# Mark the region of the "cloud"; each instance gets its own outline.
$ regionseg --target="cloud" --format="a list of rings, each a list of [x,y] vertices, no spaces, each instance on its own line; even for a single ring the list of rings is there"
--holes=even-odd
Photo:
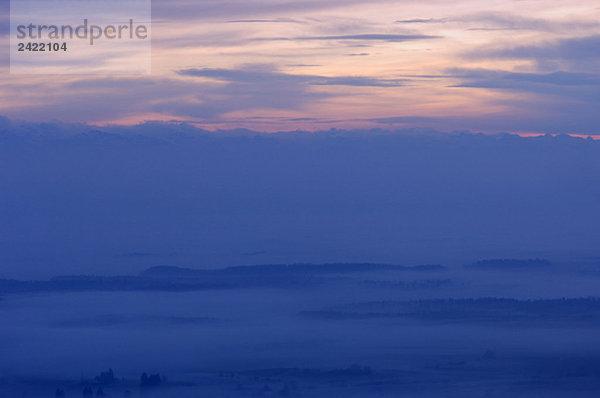
[[[256,107],[296,107],[310,95],[295,87],[286,92],[282,87],[267,89],[261,91],[259,85],[252,85],[233,87],[210,81],[199,81],[181,78],[159,77],[87,77],[69,81],[62,78],[51,81],[40,79],[33,80],[31,87],[17,83],[3,85],[3,95],[19,97],[19,101],[13,101],[10,107],[4,107],[3,112],[11,117],[42,121],[47,120],[66,120],[80,122],[102,122],[142,117],[150,115],[174,118],[217,119],[221,114],[241,109],[250,109]],[[52,98],[52,101],[35,101],[36,98]]]
[[[408,116],[395,116],[397,117],[377,118],[373,118],[368,121],[378,122],[377,123],[393,125],[396,124],[407,124],[412,125],[426,123],[434,122],[439,120],[438,118],[430,117]]]
[[[446,72],[461,82],[450,86],[456,89],[470,89],[475,88],[505,92],[500,96],[491,96],[487,104],[502,110],[495,113],[464,120],[469,126],[478,126],[482,129],[498,127],[524,131],[563,131],[582,133],[598,133],[600,122],[597,109],[600,109],[600,75],[592,73],[582,73],[562,71],[547,73],[525,73],[495,70],[454,68]]]
[[[451,19],[445,18],[426,18],[428,19],[420,18],[414,18],[416,19],[411,19],[399,20],[395,21],[396,23],[407,24],[417,24],[436,23],[444,23],[449,21]]]
[[[403,42],[421,40],[439,39],[443,37],[439,36],[427,35],[387,34],[354,34],[350,35],[336,35],[314,36],[293,37],[289,38],[283,37],[261,38],[257,38],[253,40],[272,41],[319,41],[323,40],[356,41],[373,41],[396,42]]]
[[[320,78],[323,80],[311,83],[311,84],[316,85],[338,85],[360,87],[399,87],[404,85],[405,80],[401,79],[384,79],[363,77],[357,76],[356,77],[350,76],[342,77],[338,77]]]
[[[357,76],[340,76],[332,77],[313,75],[298,75],[282,73],[274,70],[266,69],[215,69],[205,68],[203,69],[190,69],[178,71],[180,75],[186,76],[205,77],[235,83],[267,85],[273,83],[279,83],[309,86],[314,85],[320,86],[335,85],[339,85],[361,87],[398,87],[403,85],[406,79],[386,79]]]
[[[405,79],[389,79],[360,76],[337,76],[299,75],[284,73],[269,65],[251,65],[236,69],[189,69],[179,71],[175,77],[88,77],[75,79],[66,77],[49,81],[41,78],[27,81],[13,78],[3,83],[3,95],[20,98],[3,111],[12,117],[33,120],[67,120],[81,122],[97,122],[126,119],[130,117],[161,114],[165,117],[210,121],[218,121],[225,114],[237,111],[260,109],[274,109],[290,111],[298,111],[317,104],[322,100],[340,95],[339,93],[313,89],[318,86],[378,87],[387,88],[402,86]],[[39,102],[33,99],[51,97],[52,101]],[[190,79],[190,77],[205,78],[201,79]]]
[[[545,113],[563,114],[567,108],[574,114],[579,114],[585,110],[589,111],[595,108],[600,108],[600,74],[566,72],[562,71],[550,73],[524,73],[475,69],[452,69],[448,71],[462,82],[451,86],[455,88],[477,88],[509,91],[515,93],[519,93],[521,97],[528,94],[534,97],[522,105],[533,112],[541,110]],[[514,103],[507,104],[516,109],[522,99],[513,99]]]
[[[469,28],[466,30],[471,31],[487,31],[491,32],[496,31],[500,31],[515,30],[515,28]]]
[[[404,24],[450,24],[457,27],[466,24],[478,26],[471,26],[466,29],[470,31],[495,31],[516,30],[539,31],[548,32],[569,31],[587,29],[593,29],[597,27],[597,21],[591,20],[572,19],[568,20],[554,20],[541,18],[527,17],[507,12],[480,12],[476,13],[453,17],[439,18],[418,18],[399,20],[395,23]]]
[[[277,18],[275,19],[242,19],[226,21],[226,23],[296,23],[300,24],[304,22],[295,19],[287,18]]]
[[[0,0],[0,35],[7,35],[10,30],[10,0]]]
[[[524,89],[523,84],[534,84],[558,86],[596,86],[600,85],[600,75],[588,73],[561,72],[545,73],[524,73],[476,69],[451,69],[446,72],[456,77],[466,79],[470,82],[461,83],[452,87],[484,87],[499,88]]]
[[[540,67],[549,68],[564,65],[574,68],[579,69],[583,67],[592,67],[597,66],[600,62],[600,35],[593,35],[591,36],[562,39],[547,42],[539,44],[494,48],[480,48],[467,52],[464,56],[470,59],[520,59],[536,61]]]
[[[152,16],[164,20],[216,19],[220,18],[233,19],[270,19],[274,16],[289,15],[293,13],[305,15],[312,12],[339,9],[347,9],[353,5],[363,5],[365,0],[329,0],[325,1],[313,0],[292,1],[284,0],[264,0],[251,2],[243,0],[207,0],[199,2],[195,0],[154,0],[152,4]],[[398,0],[373,0],[369,4],[395,4]],[[419,0],[408,0],[405,2],[418,4]]]
[[[452,19],[456,22],[474,23],[482,26],[471,28],[469,30],[477,29],[482,30],[486,29],[517,30],[540,30],[542,31],[555,30],[560,23],[538,18],[526,17],[510,13],[498,12],[483,12],[464,16]]]

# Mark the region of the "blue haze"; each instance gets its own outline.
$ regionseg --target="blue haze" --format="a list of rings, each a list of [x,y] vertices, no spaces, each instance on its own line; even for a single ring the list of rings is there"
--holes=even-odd
[[[566,136],[527,138],[425,130],[292,132],[267,135],[248,131],[205,132],[185,124],[150,123],[138,126],[97,128],[84,125],[23,123],[0,118],[0,397],[56,398],[89,396],[128,397],[597,397],[600,390],[600,247],[600,142]]]

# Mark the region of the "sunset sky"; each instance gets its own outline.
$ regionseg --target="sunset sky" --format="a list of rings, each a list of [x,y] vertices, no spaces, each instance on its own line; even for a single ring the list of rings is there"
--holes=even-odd
[[[3,54],[4,67],[0,77],[0,114],[13,120],[79,122],[95,124],[133,124],[149,120],[186,121],[207,129],[246,128],[262,131],[315,130],[334,128],[404,128],[417,127],[488,132],[600,134],[600,4],[593,0],[558,1],[554,0],[359,1],[207,0],[154,0],[152,11],[152,74],[145,76],[9,75],[7,50]],[[8,1],[2,0],[1,38],[3,49],[8,50]]]

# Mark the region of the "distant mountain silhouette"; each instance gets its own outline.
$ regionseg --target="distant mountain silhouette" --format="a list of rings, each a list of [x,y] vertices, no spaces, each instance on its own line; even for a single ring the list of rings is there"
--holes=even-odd
[[[469,266],[473,268],[498,269],[523,269],[540,268],[547,267],[552,265],[550,261],[543,259],[535,258],[537,259],[528,259],[524,260],[516,259],[489,259],[478,261]]]
[[[600,315],[600,298],[591,297],[587,298],[575,298],[524,300],[491,297],[489,298],[463,299],[442,299],[407,301],[382,301],[346,304],[317,311],[303,311],[300,315],[318,319],[342,320],[351,319],[404,318],[420,319],[424,321],[453,323],[476,322],[485,323],[540,326],[553,324],[558,325],[597,325],[597,320]]]
[[[20,293],[40,291],[153,291],[190,291],[208,289],[228,289],[252,287],[274,287],[301,288],[326,282],[337,275],[350,273],[380,271],[435,272],[444,271],[446,267],[439,265],[406,266],[383,264],[357,263],[336,263],[332,264],[308,264],[239,266],[220,269],[205,270],[165,266],[153,267],[144,271],[138,276],[115,276],[111,277],[95,276],[63,276],[44,281],[0,280],[0,293]]]
[[[264,273],[275,274],[298,273],[311,273],[318,274],[366,272],[388,270],[401,271],[399,270],[414,271],[441,271],[447,268],[441,265],[428,265],[406,266],[386,264],[364,263],[331,263],[327,264],[275,264],[243,266],[237,266],[220,269],[206,270],[187,268],[172,266],[160,266],[152,267],[142,272],[140,275],[154,277],[177,276],[218,275],[229,274],[257,274]]]

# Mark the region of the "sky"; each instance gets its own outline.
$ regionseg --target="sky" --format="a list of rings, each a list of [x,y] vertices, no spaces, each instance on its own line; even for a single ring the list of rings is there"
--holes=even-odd
[[[505,132],[524,134],[555,133],[599,135],[600,79],[600,6],[593,0],[556,1],[552,0],[361,1],[207,0],[154,0],[152,7],[152,73],[148,75],[21,75],[8,73],[8,1],[1,0],[0,35],[3,50],[0,80],[0,116],[28,122],[55,121],[103,125],[140,123],[148,120],[189,122],[206,129],[248,128],[256,131],[323,130],[331,128],[393,128],[424,127],[445,130],[467,130],[490,133]]]

